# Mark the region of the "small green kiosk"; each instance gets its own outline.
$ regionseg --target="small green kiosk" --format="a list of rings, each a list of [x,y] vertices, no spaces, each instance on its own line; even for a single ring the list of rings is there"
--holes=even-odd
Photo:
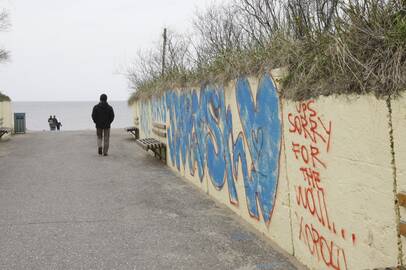
[[[14,113],[14,130],[15,134],[22,134],[26,133],[26,126],[25,113]]]

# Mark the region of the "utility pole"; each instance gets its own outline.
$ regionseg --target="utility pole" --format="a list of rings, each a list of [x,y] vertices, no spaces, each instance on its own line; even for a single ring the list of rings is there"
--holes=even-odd
[[[164,76],[165,71],[165,67],[166,63],[165,62],[166,58],[166,54],[167,38],[167,30],[168,29],[164,28],[163,37],[163,46],[162,63],[162,76]]]

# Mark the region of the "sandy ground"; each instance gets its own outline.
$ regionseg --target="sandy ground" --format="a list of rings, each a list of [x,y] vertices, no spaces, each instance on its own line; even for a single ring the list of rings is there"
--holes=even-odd
[[[269,242],[264,241],[228,209],[215,203],[205,194],[174,174],[168,168],[139,148],[131,137],[120,130],[113,130],[109,157],[101,157],[97,155],[95,131],[61,132],[42,132],[13,136],[10,140],[0,142],[0,269],[238,269],[242,270],[257,269],[263,270],[270,269],[286,270],[302,268],[291,258],[278,252]]]

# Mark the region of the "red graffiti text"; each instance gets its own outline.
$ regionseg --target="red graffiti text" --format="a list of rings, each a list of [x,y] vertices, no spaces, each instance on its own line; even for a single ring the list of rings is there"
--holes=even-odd
[[[336,224],[330,217],[327,205],[327,195],[328,193],[323,184],[323,173],[328,169],[327,156],[330,153],[332,141],[332,121],[324,121],[315,108],[315,104],[314,100],[304,102],[298,103],[294,112],[288,114],[289,127],[289,131],[294,139],[290,142],[293,158],[299,165],[298,177],[295,181],[295,200],[298,207],[296,213],[297,219],[300,224],[299,233],[299,238],[307,247],[310,253],[328,267],[337,270],[347,270],[347,258],[345,250],[337,244],[348,240],[346,229],[340,227],[336,228]],[[353,245],[355,243],[356,235],[352,234]]]

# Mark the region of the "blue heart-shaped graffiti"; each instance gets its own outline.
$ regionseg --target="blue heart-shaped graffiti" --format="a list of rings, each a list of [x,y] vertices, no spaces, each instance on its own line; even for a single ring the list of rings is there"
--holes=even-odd
[[[236,88],[236,96],[239,113],[246,141],[247,142],[252,161],[251,167],[246,165],[246,157],[247,153],[244,151],[241,135],[234,145],[234,167],[238,167],[238,160],[241,159],[243,176],[248,208],[251,215],[259,218],[259,210],[257,204],[257,197],[265,223],[269,222],[273,211],[278,180],[281,137],[281,125],[279,105],[279,98],[272,80],[269,75],[265,75],[261,80],[257,91],[256,100],[256,105],[253,97],[248,80],[244,78],[238,80]],[[252,168],[249,174],[249,168]]]
[[[281,126],[278,96],[270,75],[265,75],[261,80],[255,101],[247,79],[239,79],[236,86],[236,96],[240,119],[243,127],[243,133],[234,141],[231,109],[226,107],[224,89],[220,88],[203,87],[198,91],[167,91],[166,96],[166,103],[169,114],[170,125],[167,130],[169,151],[172,164],[180,171],[182,164],[184,169],[187,161],[190,173],[194,176],[196,168],[201,182],[205,174],[206,165],[212,184],[218,189],[222,189],[226,181],[231,202],[237,204],[238,198],[233,176],[237,176],[238,168],[240,160],[249,214],[259,219],[260,212],[257,204],[257,200],[262,211],[262,215],[265,222],[270,221],[274,205],[278,179],[281,136]],[[247,164],[247,155],[251,156],[252,164]],[[232,149],[228,148],[230,140],[233,144]]]
[[[238,197],[232,173],[231,155],[229,147],[229,143],[232,133],[232,118],[231,111],[225,107],[225,102],[224,89],[213,89],[206,87],[203,91],[206,97],[206,108],[208,134],[207,139],[207,165],[210,178],[214,186],[219,190],[223,188],[225,181],[227,181],[230,203],[237,204],[238,202]]]
[[[263,134],[262,129],[256,129],[258,130],[253,130],[251,131],[252,135],[253,143],[254,148],[252,152],[252,155],[255,155],[255,159],[259,159],[260,154],[263,149]]]

